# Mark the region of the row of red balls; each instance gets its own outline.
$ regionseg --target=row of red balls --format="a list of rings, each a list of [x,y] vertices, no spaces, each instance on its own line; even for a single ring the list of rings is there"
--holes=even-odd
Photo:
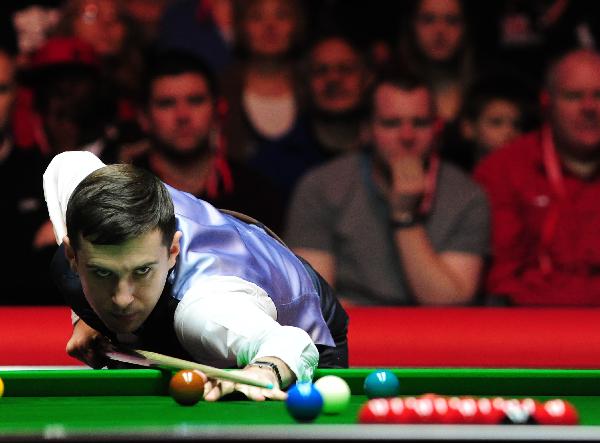
[[[500,397],[491,398],[483,397],[449,397],[427,394],[419,397],[405,397],[377,398],[369,400],[360,408],[358,419],[360,423],[411,424],[527,424],[554,425],[576,425],[579,421],[578,414],[574,406],[566,400],[560,399],[554,399],[543,402],[529,398],[521,399],[507,399]]]

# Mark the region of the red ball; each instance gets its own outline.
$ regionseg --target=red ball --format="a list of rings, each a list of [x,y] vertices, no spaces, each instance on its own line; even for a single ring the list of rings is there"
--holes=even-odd
[[[369,400],[363,404],[359,412],[358,419],[359,423],[365,424],[384,423],[389,423],[390,407],[388,399],[382,398],[375,398]]]
[[[404,398],[399,397],[387,398],[390,409],[388,416],[388,423],[403,424],[408,424],[416,422],[416,414],[414,409],[408,407],[406,402]]]
[[[542,406],[537,408],[534,414],[537,422],[546,425],[575,425],[579,423],[579,417],[576,409],[572,404],[565,400],[559,399],[554,399],[545,402]]]
[[[196,404],[203,398],[204,390],[204,386],[207,380],[206,375],[200,371],[196,370],[179,370],[171,379],[169,385],[169,395],[178,403],[185,406],[190,406]]]

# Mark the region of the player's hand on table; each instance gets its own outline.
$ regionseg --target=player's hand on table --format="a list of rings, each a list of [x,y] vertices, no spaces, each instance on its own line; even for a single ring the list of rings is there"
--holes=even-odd
[[[83,320],[79,319],[74,326],[72,335],[66,346],[66,350],[67,354],[85,363],[94,369],[98,369],[104,367],[108,360],[102,351],[104,345],[109,341],[100,333],[86,324]]]
[[[273,400],[286,400],[287,394],[279,388],[278,382],[271,370],[251,366],[240,370],[234,370],[231,372],[237,372],[249,377],[259,380],[265,381],[273,384],[274,388],[270,389],[255,387],[224,380],[209,379],[205,385],[204,392],[204,399],[207,401],[215,401],[235,391],[242,393],[249,399],[256,401]]]

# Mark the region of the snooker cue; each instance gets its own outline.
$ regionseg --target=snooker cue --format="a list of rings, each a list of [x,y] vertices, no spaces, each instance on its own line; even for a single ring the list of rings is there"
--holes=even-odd
[[[194,362],[164,355],[154,352],[134,349],[133,352],[141,355],[154,364],[174,369],[196,369],[202,371],[207,377],[221,379],[241,384],[270,389],[274,388],[272,384],[234,373],[225,370]]]

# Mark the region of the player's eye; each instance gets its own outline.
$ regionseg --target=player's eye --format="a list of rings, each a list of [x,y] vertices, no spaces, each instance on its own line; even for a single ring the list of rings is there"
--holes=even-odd
[[[100,278],[105,279],[111,276],[112,274],[112,272],[105,269],[98,268],[94,268],[92,272],[94,273],[94,275]]]
[[[138,268],[135,270],[135,274],[138,276],[145,276],[149,274],[152,269],[152,268],[148,266],[143,266],[145,267]]]

